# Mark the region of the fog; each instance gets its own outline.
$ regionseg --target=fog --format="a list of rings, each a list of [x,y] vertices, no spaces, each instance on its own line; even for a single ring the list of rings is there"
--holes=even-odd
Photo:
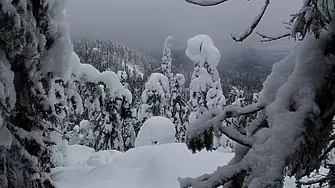
[[[72,38],[81,38],[83,37],[95,39],[110,40],[132,47],[144,52],[150,53],[162,50],[165,38],[170,35],[174,37],[173,44],[173,48],[185,48],[188,39],[198,34],[207,34],[213,39],[216,46],[220,49],[224,49],[231,48],[242,45],[250,45],[260,47],[265,47],[268,45],[281,45],[290,46],[293,40],[284,39],[280,41],[268,43],[260,43],[260,37],[254,34],[241,44],[235,43],[231,38],[231,34],[242,32],[251,22],[259,12],[264,2],[263,0],[254,0],[250,1],[242,0],[231,0],[218,6],[204,8],[187,3],[183,0],[68,0],[67,9],[68,19],[70,23]],[[285,28],[282,22],[290,19],[289,15],[298,11],[301,1],[299,0],[272,0],[264,18],[259,26],[256,30],[264,34],[273,35],[285,32]]]

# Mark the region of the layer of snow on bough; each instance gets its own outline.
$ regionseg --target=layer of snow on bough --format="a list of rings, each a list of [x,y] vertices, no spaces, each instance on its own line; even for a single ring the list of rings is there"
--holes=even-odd
[[[80,69],[80,71],[78,71],[76,76],[78,80],[82,81],[83,82],[90,82],[98,84],[101,83],[105,84],[106,88],[107,89],[108,89],[109,94],[115,95],[125,96],[127,99],[127,101],[131,101],[131,99],[129,99],[129,92],[125,90],[125,89],[122,85],[117,74],[111,71],[105,71],[101,73],[94,67],[92,65],[88,64],[81,64]]]
[[[156,145],[168,143],[173,143],[175,139],[175,128],[173,123],[168,119],[164,117],[156,116],[157,117],[152,117],[145,121],[140,130],[136,139],[135,144],[136,147],[144,146],[149,145]]]

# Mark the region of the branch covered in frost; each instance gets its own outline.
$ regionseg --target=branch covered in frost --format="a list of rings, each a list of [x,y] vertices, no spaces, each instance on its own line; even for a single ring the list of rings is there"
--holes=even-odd
[[[196,5],[203,6],[214,6],[225,2],[229,0],[187,0],[185,1]]]
[[[252,139],[248,138],[243,135],[238,131],[235,128],[226,126],[221,126],[223,127],[219,127],[220,132],[222,133],[235,142],[236,142],[244,146],[248,147],[252,147],[253,142]]]
[[[179,183],[181,188],[188,188],[190,187],[195,188],[214,187],[218,187],[230,181],[235,177],[245,171],[243,167],[242,163],[237,163],[239,164],[234,165],[219,167],[218,167],[217,171],[216,171],[211,174],[205,174],[200,176],[196,178],[189,178],[191,177],[183,178],[178,178]]]
[[[269,36],[262,34],[258,32],[255,32],[261,37],[262,37],[261,43],[262,42],[268,42],[281,39],[284,38],[289,37],[291,36],[291,32],[288,32],[280,35],[274,36]]]
[[[321,185],[327,182],[328,181],[335,180],[335,177],[331,176],[325,176],[327,177],[323,177],[319,179],[306,181],[305,182],[301,181],[296,181],[297,187],[301,187],[301,185],[307,185],[320,184],[318,185],[322,184]]]
[[[325,158],[326,160],[326,156],[327,157],[329,152],[331,152],[334,147],[335,149],[335,141],[333,141],[326,149],[320,157],[319,160],[320,162],[324,160]]]
[[[237,42],[241,42],[249,36],[250,36],[256,27],[257,27],[265,13],[266,10],[270,2],[268,1],[270,0],[265,0],[265,3],[261,10],[261,11],[255,18],[251,25],[243,32],[238,35],[233,35],[232,38]]]
[[[253,104],[242,108],[234,106],[226,106],[223,111],[211,111],[206,113],[202,116],[189,127],[187,131],[187,138],[189,139],[196,138],[203,134],[207,131],[213,129],[218,129],[224,134],[231,139],[237,142],[242,145],[250,147],[252,144],[252,140],[248,139],[243,135],[236,130],[235,130],[231,127],[222,127],[222,121],[223,121],[227,118],[236,117],[238,116],[251,114],[261,110],[265,108],[264,107],[257,104]]]

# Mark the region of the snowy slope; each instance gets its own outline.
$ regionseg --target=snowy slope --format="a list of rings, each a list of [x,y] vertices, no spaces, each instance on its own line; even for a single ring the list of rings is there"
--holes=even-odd
[[[233,157],[233,153],[211,152],[203,151],[194,155],[190,152],[184,144],[177,144],[173,143],[153,146],[147,146],[135,148],[130,150],[124,154],[117,151],[106,151],[94,152],[94,150],[85,146],[73,145],[69,147],[69,151],[71,163],[68,167],[59,167],[52,170],[52,178],[60,188],[136,188],[179,188],[177,177],[195,177],[205,173],[209,173],[215,170],[219,166],[227,163]],[[295,180],[286,177],[285,188],[293,188]]]

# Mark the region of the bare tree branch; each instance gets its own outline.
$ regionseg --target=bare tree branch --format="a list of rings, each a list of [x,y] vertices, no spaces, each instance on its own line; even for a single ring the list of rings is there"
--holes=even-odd
[[[270,1],[269,0],[265,0],[265,3],[261,10],[261,11],[255,18],[251,25],[245,31],[238,35],[232,35],[233,40],[235,40],[237,42],[241,42],[253,33],[254,29],[257,27],[261,20],[264,15],[267,8],[270,3]]]
[[[259,36],[263,38],[261,41],[262,42],[268,42],[278,40],[284,38],[289,37],[291,36],[291,32],[289,32],[276,36],[269,36],[262,34],[258,32],[256,32]]]
[[[202,6],[213,6],[218,5],[227,1],[229,0],[185,0],[186,2],[197,5]]]

